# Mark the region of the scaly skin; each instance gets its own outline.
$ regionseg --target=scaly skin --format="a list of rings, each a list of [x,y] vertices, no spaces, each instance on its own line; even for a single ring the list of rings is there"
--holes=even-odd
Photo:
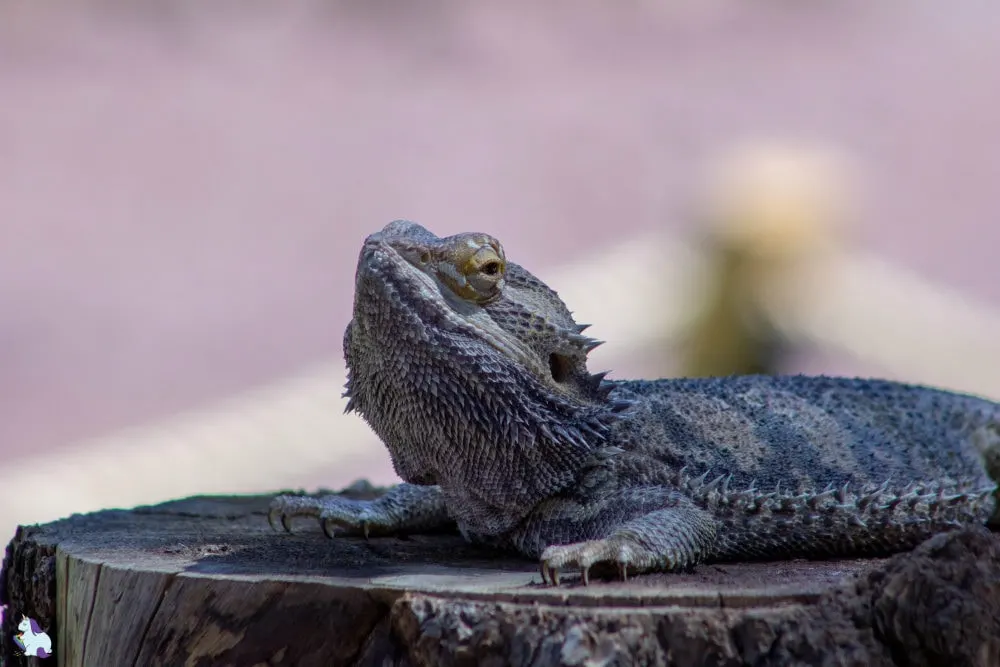
[[[620,575],[685,568],[703,561],[882,555],[909,549],[935,533],[987,521],[995,507],[995,486],[985,469],[1000,459],[1000,405],[975,397],[889,381],[803,376],[736,376],[727,378],[613,382],[587,371],[587,355],[599,342],[586,337],[556,293],[522,267],[507,261],[499,241],[485,234],[463,234],[441,239],[414,223],[397,220],[366,240],[358,262],[353,319],[345,332],[349,409],[360,413],[388,447],[397,473],[406,481],[375,501],[281,496],[272,505],[271,519],[305,515],[319,518],[329,534],[382,534],[429,531],[456,524],[467,539],[540,559],[544,577],[557,585],[560,569],[579,568],[586,583],[592,565],[616,567]]]

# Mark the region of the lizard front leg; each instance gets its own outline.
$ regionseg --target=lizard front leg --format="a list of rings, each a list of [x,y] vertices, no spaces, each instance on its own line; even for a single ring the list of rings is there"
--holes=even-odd
[[[277,496],[271,503],[268,519],[273,528],[278,518],[284,530],[290,531],[290,520],[295,517],[306,516],[318,519],[327,535],[333,538],[336,534],[353,535],[388,535],[400,533],[432,532],[454,527],[454,522],[448,515],[440,489],[436,486],[423,486],[404,483],[390,488],[385,494],[373,500],[357,500],[338,495],[330,495],[319,497],[288,495]]]
[[[660,487],[645,487],[616,492],[590,504],[564,500],[551,500],[539,506],[523,527],[520,538],[527,551],[535,551],[530,545],[543,546],[540,557],[543,580],[559,585],[559,571],[568,567],[579,568],[584,584],[588,584],[590,568],[601,563],[614,565],[624,580],[629,572],[670,571],[696,564],[712,554],[715,548],[718,524],[710,514],[696,506],[689,498],[672,489]],[[564,540],[570,525],[572,537],[586,537],[579,541]]]

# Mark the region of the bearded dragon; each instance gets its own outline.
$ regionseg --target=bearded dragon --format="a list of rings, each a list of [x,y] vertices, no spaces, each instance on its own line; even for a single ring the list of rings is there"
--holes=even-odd
[[[353,316],[342,342],[348,369],[347,410],[360,414],[384,443],[403,482],[375,500],[284,495],[273,500],[269,519],[286,527],[294,516],[318,517],[328,535],[419,533],[454,526],[471,542],[514,551],[540,562],[544,580],[558,586],[560,571],[577,568],[586,584],[592,567],[617,568],[618,574],[679,570],[707,561],[879,556],[910,549],[936,533],[987,521],[994,511],[996,486],[986,471],[1000,462],[1000,404],[972,396],[892,381],[814,376],[755,376],[617,381],[589,372],[586,357],[600,342],[587,336],[556,292],[521,266],[507,260],[501,242],[486,233],[466,233],[440,238],[416,223],[397,220],[365,239],[357,265]]]

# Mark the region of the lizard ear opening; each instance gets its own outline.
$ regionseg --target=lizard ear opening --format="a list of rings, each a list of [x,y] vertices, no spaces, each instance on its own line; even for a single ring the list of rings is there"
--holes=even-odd
[[[565,356],[555,353],[551,353],[549,357],[549,362],[550,372],[554,381],[558,383],[564,383],[569,379],[572,373],[573,364],[571,360]]]

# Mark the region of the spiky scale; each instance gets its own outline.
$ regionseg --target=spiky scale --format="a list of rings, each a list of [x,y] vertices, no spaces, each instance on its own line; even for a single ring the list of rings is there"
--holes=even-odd
[[[595,389],[599,388],[604,381],[605,377],[608,375],[609,371],[602,371],[590,375],[590,382],[591,386]],[[612,385],[609,389],[613,388]]]

